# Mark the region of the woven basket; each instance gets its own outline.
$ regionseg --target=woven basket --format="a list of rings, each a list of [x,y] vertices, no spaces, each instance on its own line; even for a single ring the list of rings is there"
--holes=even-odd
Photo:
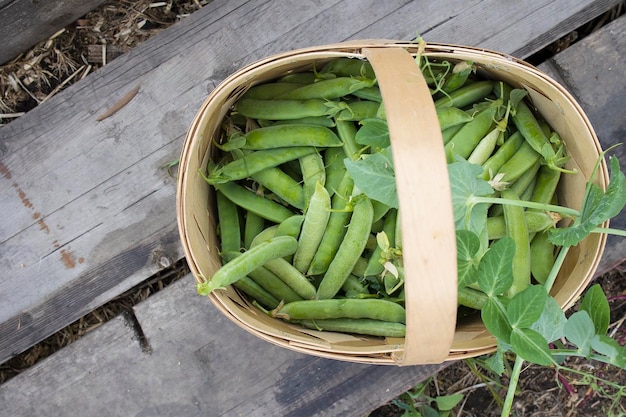
[[[286,74],[321,66],[330,59],[341,57],[368,59],[374,68],[384,100],[392,143],[403,233],[407,327],[406,338],[384,338],[308,330],[265,315],[233,287],[212,292],[208,297],[220,311],[244,329],[271,343],[297,351],[322,357],[362,363],[406,365],[433,363],[481,355],[496,350],[496,340],[485,328],[478,315],[456,321],[457,291],[455,236],[447,171],[440,130],[431,96],[414,60],[418,45],[393,41],[374,40],[344,43],[297,50],[273,56],[246,66],[223,81],[204,102],[190,126],[181,155],[177,196],[177,214],[180,234],[189,265],[196,279],[210,278],[220,265],[213,194],[199,172],[204,172],[223,118],[237,99],[250,87]],[[601,149],[591,124],[573,97],[561,86],[534,67],[509,55],[474,48],[440,44],[427,44],[424,54],[431,58],[453,61],[472,60],[485,75],[528,90],[530,99],[543,117],[564,140],[570,160],[567,167],[578,169],[579,175],[564,175],[558,191],[561,205],[579,208],[585,187]],[[604,248],[605,235],[595,233],[570,250],[551,292],[563,309],[569,308],[578,298],[593,276]],[[607,167],[603,162],[595,182],[604,189],[608,181]]]

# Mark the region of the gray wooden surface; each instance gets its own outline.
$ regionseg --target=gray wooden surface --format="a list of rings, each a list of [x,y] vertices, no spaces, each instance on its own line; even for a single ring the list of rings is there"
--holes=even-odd
[[[0,60],[0,64],[4,64],[40,41],[47,38],[86,13],[103,3],[105,0],[48,0],[44,1],[22,0],[0,0]]]
[[[438,365],[410,367],[373,366],[316,358],[274,346],[255,337],[231,323],[204,298],[193,295],[194,279],[189,275],[136,307],[134,313],[148,343],[141,346],[130,322],[120,316],[27,372],[0,386],[0,415],[13,417],[42,416],[230,416],[266,417],[271,416],[362,416],[381,405],[381,401],[395,396],[442,367]]]
[[[623,170],[626,169],[626,88],[623,76],[626,72],[626,37],[626,23],[624,17],[606,26],[603,30],[590,35],[583,42],[584,47],[578,46],[565,50],[540,68],[556,78],[574,94],[589,118],[604,150],[617,143],[623,144],[610,153],[618,156]],[[596,272],[598,276],[622,263],[626,258],[626,239],[609,234],[601,264]],[[626,213],[622,213],[611,221],[611,227],[626,230]]]
[[[427,40],[475,44],[523,56],[534,51],[527,46],[547,42],[569,21],[584,22],[611,5],[607,2],[450,2],[418,6],[416,2],[372,2],[372,8],[346,1],[321,1],[299,9],[297,1],[277,7],[275,2],[218,1],[87,78],[44,105],[0,130],[0,210],[5,216],[0,224],[0,361],[30,345],[182,256],[174,223],[174,183],[160,166],[177,156],[186,126],[209,89],[233,70],[254,59],[290,48],[354,38],[380,37],[410,39],[418,28]],[[193,278],[189,276],[136,306],[131,314],[115,319],[0,387],[1,416],[195,416],[362,416],[438,370],[442,366],[395,367],[360,365],[316,358],[269,345],[228,322],[206,299],[196,296]],[[624,91],[626,18],[622,18],[600,32],[575,45],[540,67],[561,80],[577,97],[592,120],[604,146],[623,140],[625,96]],[[95,118],[138,85],[139,91],[129,104],[113,116],[98,123]],[[613,241],[600,268],[606,268],[624,257],[623,246]],[[508,22],[494,21],[491,34],[482,23],[503,15]],[[509,12],[523,4],[527,12]],[[319,30],[325,25],[337,30]]]
[[[482,46],[524,57],[613,6],[617,0],[577,0],[506,2],[495,0],[456,0],[444,2],[319,0],[304,7],[299,1],[218,0],[84,79],[0,131],[0,211],[4,216],[0,226],[0,362],[22,351],[143,280],[167,264],[183,257],[175,225],[174,198],[175,183],[160,166],[178,156],[185,130],[208,91],[237,68],[258,58],[289,49],[359,38],[383,38],[412,39],[418,31],[426,40]],[[129,103],[110,118],[96,120],[131,91],[138,91]]]

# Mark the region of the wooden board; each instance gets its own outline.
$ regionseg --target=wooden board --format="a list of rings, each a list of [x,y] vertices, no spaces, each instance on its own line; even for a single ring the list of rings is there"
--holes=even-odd
[[[573,47],[568,48],[540,68],[555,77],[575,95],[588,116],[598,136],[603,148],[606,149],[618,143],[623,144],[610,153],[619,158],[622,171],[626,170],[626,114],[626,84],[623,80],[623,76],[626,71],[626,57],[622,51],[626,51],[626,19],[622,17],[608,25],[602,30],[592,34]],[[603,274],[626,260],[626,238],[608,235],[607,245],[596,275]],[[626,211],[623,210],[611,223],[611,227],[626,230]]]
[[[563,0],[508,3],[495,0],[478,1],[412,2],[406,0],[354,2],[346,0],[323,0],[301,7],[300,1],[276,2],[257,0],[215,0],[203,9],[92,74],[19,119],[2,128],[0,146],[0,211],[4,216],[0,226],[0,363],[34,344],[141,281],[182,255],[175,228],[174,181],[161,166],[177,158],[185,131],[202,100],[215,85],[239,67],[270,54],[294,48],[358,38],[412,38],[419,30],[427,39],[470,44],[515,53],[548,43],[557,32],[571,30],[566,23],[592,19],[617,1]],[[485,13],[494,36],[486,39],[471,21]],[[136,93],[121,110],[100,122],[97,118],[131,93]]]
[[[0,0],[0,38],[2,42],[0,46],[0,64],[4,64],[40,41],[47,38],[104,2],[104,0],[49,0],[43,1],[21,0]]]
[[[135,307],[136,319],[147,342],[142,346],[129,322],[122,317],[117,318],[0,387],[1,414],[12,417],[41,415],[86,416],[110,415],[163,416],[299,416],[363,416],[445,366],[396,367],[356,364],[312,357],[269,344],[237,327],[216,310],[207,299],[193,294],[195,279],[190,275]]]

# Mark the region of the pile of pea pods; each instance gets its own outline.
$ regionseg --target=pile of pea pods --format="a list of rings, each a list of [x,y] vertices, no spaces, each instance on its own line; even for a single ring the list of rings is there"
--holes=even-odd
[[[386,118],[381,96],[372,67],[364,60],[337,58],[307,72],[294,73],[251,87],[224,118],[219,139],[213,145],[218,149],[208,163],[206,181],[214,188],[223,266],[198,289],[203,295],[232,284],[270,315],[314,329],[380,336],[401,337],[405,335],[405,318],[400,228],[397,209],[364,195],[356,186],[345,165],[345,159],[354,161],[377,150],[359,143],[355,139],[365,120]],[[497,81],[481,78],[471,62],[452,63],[443,61],[421,69],[431,90],[449,163],[460,157],[483,167],[483,177],[503,186],[503,192],[516,198],[553,204],[561,171],[548,167],[545,144],[558,141],[558,136],[522,101],[518,104],[514,124],[505,106],[491,106],[496,99],[505,105],[512,87]],[[535,262],[521,262],[522,273],[538,282],[545,280],[554,260],[554,249],[547,240],[546,230],[555,226],[555,218],[542,211],[525,212],[527,228],[521,231],[506,226],[502,207],[495,205],[490,210],[487,226],[490,241],[511,233],[527,258],[536,251]],[[541,142],[533,143],[528,137],[540,137]],[[401,260],[394,263],[388,261],[393,256]]]

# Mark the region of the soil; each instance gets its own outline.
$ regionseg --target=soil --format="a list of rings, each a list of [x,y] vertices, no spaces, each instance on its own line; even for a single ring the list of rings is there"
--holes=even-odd
[[[162,2],[121,0],[107,2],[48,39],[41,42],[12,61],[0,67],[0,124],[9,123],[73,83],[167,27],[206,5],[210,1],[188,0],[171,0]],[[516,416],[583,416],[626,415],[626,370],[584,360],[574,360],[565,363],[576,372],[558,374],[549,367],[531,366],[523,371],[513,409]],[[9,361],[0,365],[0,383],[4,382],[117,315],[188,273],[186,263],[182,261],[162,272]],[[455,416],[500,416],[500,403],[506,394],[507,379],[490,374],[478,366],[477,360],[457,361],[429,379],[424,395],[434,397],[463,392],[463,400],[448,414]],[[596,279],[610,299],[611,313],[610,335],[622,345],[626,344],[626,264]],[[536,65],[624,13],[624,2],[610,11],[561,39],[527,60]],[[397,398],[371,413],[369,417],[388,417],[413,416],[402,408],[407,401],[405,397]]]

